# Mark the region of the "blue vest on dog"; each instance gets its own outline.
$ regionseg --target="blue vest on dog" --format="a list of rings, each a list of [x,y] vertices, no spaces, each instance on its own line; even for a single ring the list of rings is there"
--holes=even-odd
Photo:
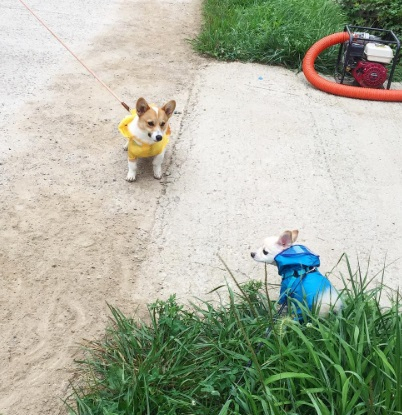
[[[320,265],[319,256],[310,251],[308,248],[302,245],[294,245],[283,251],[274,258],[278,268],[278,272],[282,277],[282,281],[280,291],[280,296],[278,302],[280,304],[287,302],[288,298],[292,298],[300,302],[305,302],[311,311],[317,294],[331,288],[329,280],[322,275],[317,269]],[[301,315],[301,310],[297,307],[297,313]]]

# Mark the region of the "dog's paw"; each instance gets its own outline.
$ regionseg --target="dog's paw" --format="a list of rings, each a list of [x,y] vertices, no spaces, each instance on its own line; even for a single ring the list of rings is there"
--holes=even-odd
[[[126,177],[126,181],[130,182],[134,182],[136,179],[136,174],[131,172],[128,172],[127,176]]]
[[[154,178],[159,180],[160,179],[162,178],[162,171],[161,167],[154,167],[153,171],[154,175]]]

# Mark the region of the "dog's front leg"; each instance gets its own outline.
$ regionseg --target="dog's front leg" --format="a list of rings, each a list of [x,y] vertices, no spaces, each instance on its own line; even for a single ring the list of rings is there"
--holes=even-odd
[[[160,154],[154,157],[153,162],[153,167],[154,177],[157,179],[161,179],[162,175],[162,165],[164,158],[165,150],[163,150]]]
[[[127,181],[131,182],[135,181],[136,177],[137,163],[136,159],[129,159],[128,162],[128,173],[126,179]]]

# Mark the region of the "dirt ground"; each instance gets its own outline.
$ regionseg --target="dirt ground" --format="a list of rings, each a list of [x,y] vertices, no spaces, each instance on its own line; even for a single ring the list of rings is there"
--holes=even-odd
[[[102,333],[109,314],[106,301],[131,313],[138,306],[132,298],[133,283],[148,244],[156,207],[164,192],[166,181],[159,182],[152,177],[150,166],[145,162],[137,183],[132,186],[125,181],[127,162],[122,147],[124,142],[117,132],[117,124],[127,113],[71,56],[64,57],[66,64],[60,73],[52,77],[42,90],[33,88],[31,98],[15,113],[3,118],[3,149],[0,163],[1,183],[0,313],[0,413],[6,415],[47,414],[64,413],[62,399],[66,396],[75,356],[80,353],[78,345],[83,338],[94,338]],[[193,80],[194,72],[203,63],[192,51],[187,39],[194,37],[200,23],[199,1],[159,1],[117,1],[103,32],[86,41],[90,47],[83,47],[77,42],[81,57],[104,81],[131,106],[140,95],[160,105],[174,98],[179,112],[172,121],[172,130],[178,132]],[[60,50],[53,38],[47,39],[47,32],[34,22],[31,35]],[[18,8],[14,12],[31,22],[32,18]],[[36,3],[38,13],[48,11]],[[143,301],[153,301],[152,292]],[[48,25],[54,16],[49,14]]]
[[[159,105],[176,98],[178,113],[172,118],[172,134],[161,181],[154,180],[150,163],[140,163],[137,182],[130,184],[125,181],[127,165],[122,140],[115,127],[127,112],[27,14],[9,0],[1,6],[0,23],[6,29],[0,41],[6,52],[0,63],[1,116],[0,165],[0,282],[0,415],[30,415],[66,413],[63,403],[75,372],[74,359],[81,355],[80,341],[101,337],[109,317],[107,302],[132,315],[144,316],[145,305],[176,292],[180,301],[199,297],[206,299],[210,290],[225,283],[227,276],[218,253],[240,280],[263,277],[263,268],[250,259],[249,251],[267,235],[289,228],[300,229],[300,241],[321,255],[323,272],[329,272],[344,252],[349,253],[354,268],[357,256],[365,269],[369,256],[374,275],[386,263],[385,281],[394,288],[401,286],[402,207],[402,135],[400,127],[401,104],[351,100],[317,91],[299,74],[280,68],[251,64],[211,62],[194,54],[188,41],[199,29],[201,0],[96,0],[63,2],[32,0],[31,4],[50,23],[98,75],[131,106],[140,95]],[[274,270],[270,270],[270,280],[279,282]],[[333,275],[334,284],[341,286],[339,275]]]

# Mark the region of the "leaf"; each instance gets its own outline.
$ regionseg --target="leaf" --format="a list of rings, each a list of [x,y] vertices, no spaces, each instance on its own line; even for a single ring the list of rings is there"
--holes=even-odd
[[[231,405],[232,400],[228,400],[222,408],[218,415],[226,415],[228,414],[228,410],[230,403]]]
[[[283,372],[275,375],[273,375],[266,379],[264,383],[266,385],[273,383],[279,380],[290,379],[309,379],[314,378],[313,376],[305,373],[304,373]]]

